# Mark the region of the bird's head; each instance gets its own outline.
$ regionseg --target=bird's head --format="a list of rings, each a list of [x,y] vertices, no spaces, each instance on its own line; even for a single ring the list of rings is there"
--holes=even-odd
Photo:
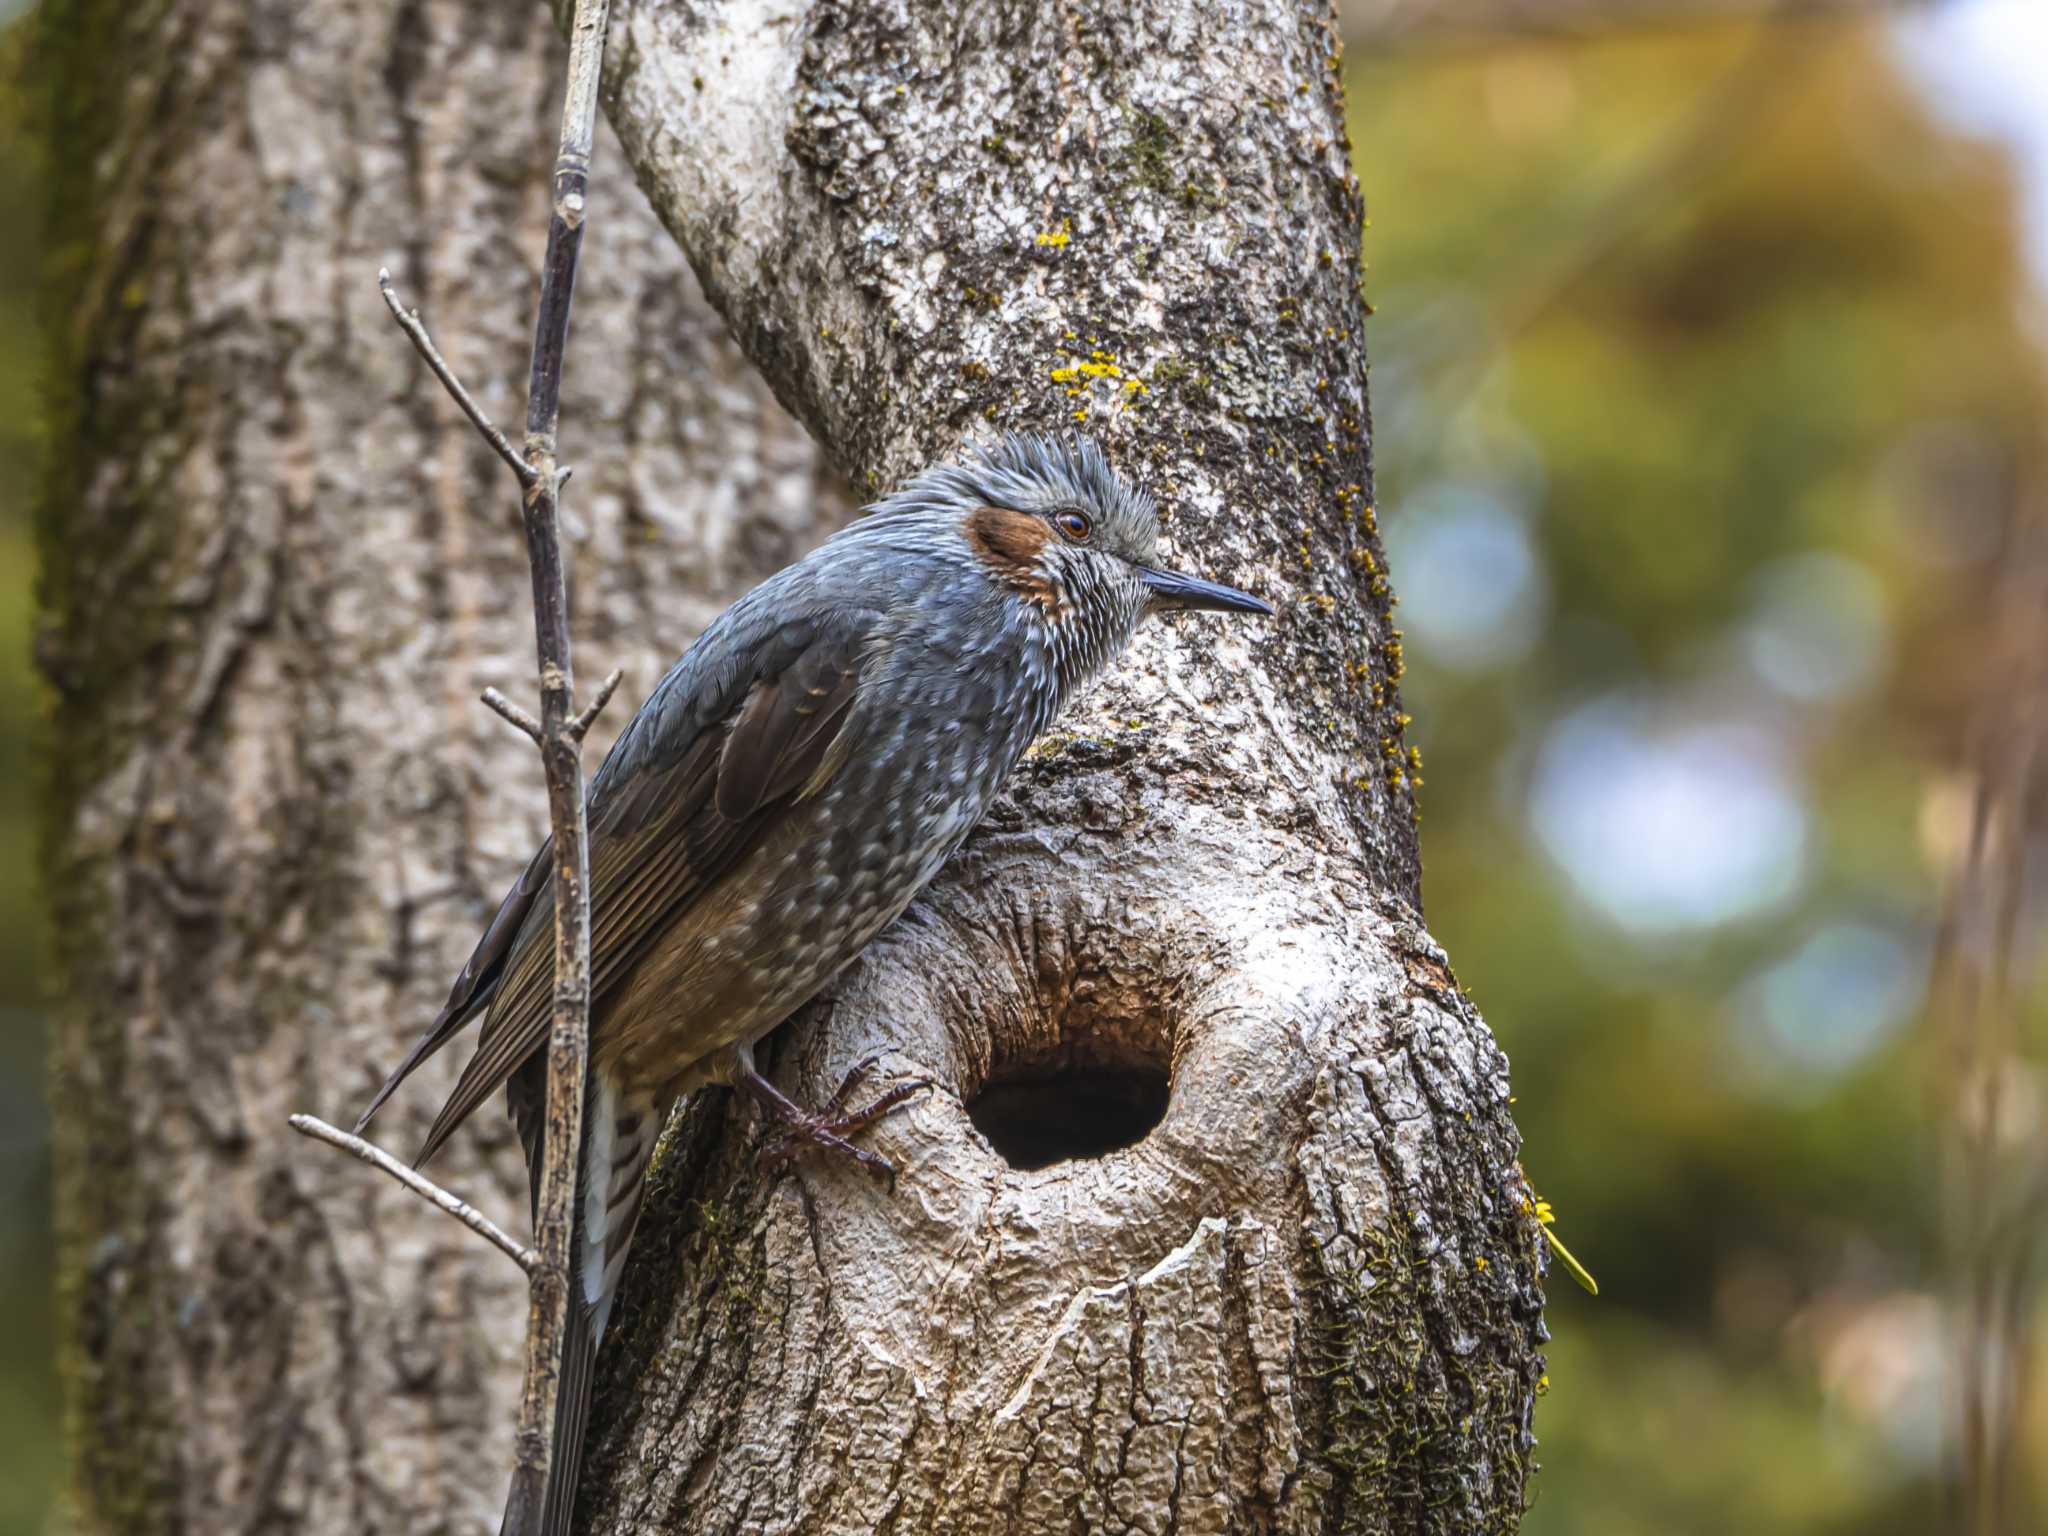
[[[1201,609],[1271,615],[1271,606],[1247,592],[1157,565],[1158,515],[1151,496],[1121,480],[1096,442],[1084,437],[1053,438],[1013,433],[975,451],[965,462],[928,471],[895,497],[957,508],[969,547],[999,583],[1034,604],[1045,618],[1060,624],[1076,620],[1121,646],[1145,615]]]

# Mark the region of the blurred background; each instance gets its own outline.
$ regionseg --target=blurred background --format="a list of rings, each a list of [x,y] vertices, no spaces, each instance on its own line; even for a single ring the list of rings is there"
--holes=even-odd
[[[1366,189],[1378,494],[1411,667],[1404,692],[1425,757],[1422,838],[1427,918],[1512,1058],[1527,1171],[1603,1289],[1595,1300],[1553,1271],[1550,1368],[1531,1533],[2042,1531],[2048,1458],[2036,1238],[2043,1226],[2040,720],[2048,606],[2040,553],[2048,486],[2048,6],[2037,0],[1967,0],[1849,17],[1575,28],[1573,37],[1456,35],[1376,58],[1354,35],[1348,84],[1358,173]]]
[[[1411,739],[1421,742],[1427,918],[1513,1059],[1527,1170],[1602,1289],[1596,1300],[1553,1271],[1549,1378],[1531,1534],[2036,1532],[2048,1507],[2048,1404],[2038,1268],[2048,1195],[2041,948],[2048,814],[2048,5],[2039,0],[1801,6],[1794,19],[1733,0],[1346,0],[1352,137],[1366,194],[1379,501],[1406,633]],[[54,163],[23,103],[28,7],[0,8],[0,811],[0,1536],[58,1532],[59,1411],[50,1368],[49,1185],[34,844],[40,692],[31,666],[39,393],[38,224]]]

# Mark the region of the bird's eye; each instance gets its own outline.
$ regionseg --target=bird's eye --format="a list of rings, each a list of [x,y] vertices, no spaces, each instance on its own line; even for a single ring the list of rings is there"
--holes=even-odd
[[[1090,518],[1084,513],[1075,509],[1066,509],[1055,514],[1053,522],[1063,535],[1074,542],[1085,542],[1091,534],[1092,526]]]

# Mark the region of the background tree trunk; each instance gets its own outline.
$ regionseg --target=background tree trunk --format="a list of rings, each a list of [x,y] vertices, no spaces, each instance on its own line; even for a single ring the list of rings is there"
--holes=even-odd
[[[869,1047],[940,1086],[875,1138],[904,1170],[893,1193],[830,1166],[772,1184],[754,1174],[744,1114],[710,1093],[672,1131],[607,1356],[585,1515],[600,1530],[1508,1530],[1521,1511],[1540,1358],[1540,1241],[1526,1208],[1502,1058],[1419,922],[1411,776],[1395,689],[1400,656],[1374,523],[1356,259],[1359,203],[1345,157],[1333,18],[1278,4],[769,4],[621,6],[610,83],[627,155],[749,355],[865,493],[988,426],[1088,426],[1162,496],[1176,557],[1282,604],[1266,626],[1163,625],[1026,766],[1006,803],[927,898],[789,1034],[779,1072],[812,1096]],[[58,462],[45,515],[47,666],[60,698],[48,863],[67,995],[57,1056],[67,1360],[89,1530],[489,1530],[504,1485],[521,1312],[518,1273],[447,1221],[282,1129],[291,1108],[344,1118],[431,1011],[495,896],[539,837],[543,794],[526,745],[470,701],[528,674],[523,554],[502,477],[382,315],[372,274],[386,260],[494,414],[512,416],[524,355],[560,59],[531,12],[494,3],[66,3],[44,23],[67,163]],[[722,344],[604,142],[565,400],[575,612],[586,673],[625,665],[629,704],[722,602],[848,514],[801,438]],[[973,1128],[1005,1108],[1060,1151],[1159,1087],[1164,1119],[1135,1147],[1031,1170],[1014,1166]],[[487,1117],[440,1172],[503,1216],[523,1205],[510,1127]],[[384,1135],[407,1146],[454,1063],[404,1097]]]
[[[61,152],[58,465],[45,503],[45,666],[58,694],[47,858],[64,994],[57,1059],[65,1348],[83,1529],[145,1533],[495,1531],[508,1470],[526,1285],[505,1259],[352,1161],[290,1135],[283,1116],[301,1108],[346,1122],[438,1005],[459,958],[546,827],[532,747],[474,701],[489,683],[532,705],[532,616],[515,492],[384,312],[374,275],[385,262],[500,422],[519,422],[564,61],[544,10],[484,0],[71,1],[40,23]],[[846,518],[851,501],[729,343],[605,133],[564,409],[575,625],[586,676],[628,671],[607,731],[717,609]],[[491,1113],[435,1169],[521,1231],[526,1179],[508,1122]],[[394,1104],[379,1133],[409,1154],[455,1070],[451,1060]]]

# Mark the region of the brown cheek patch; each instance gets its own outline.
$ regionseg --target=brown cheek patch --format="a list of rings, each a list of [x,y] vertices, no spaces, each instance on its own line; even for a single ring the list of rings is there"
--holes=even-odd
[[[1012,510],[985,506],[968,514],[963,525],[969,545],[998,581],[1038,604],[1049,615],[1057,615],[1062,607],[1059,596],[1038,565],[1038,558],[1053,535],[1049,527],[1040,519]]]

